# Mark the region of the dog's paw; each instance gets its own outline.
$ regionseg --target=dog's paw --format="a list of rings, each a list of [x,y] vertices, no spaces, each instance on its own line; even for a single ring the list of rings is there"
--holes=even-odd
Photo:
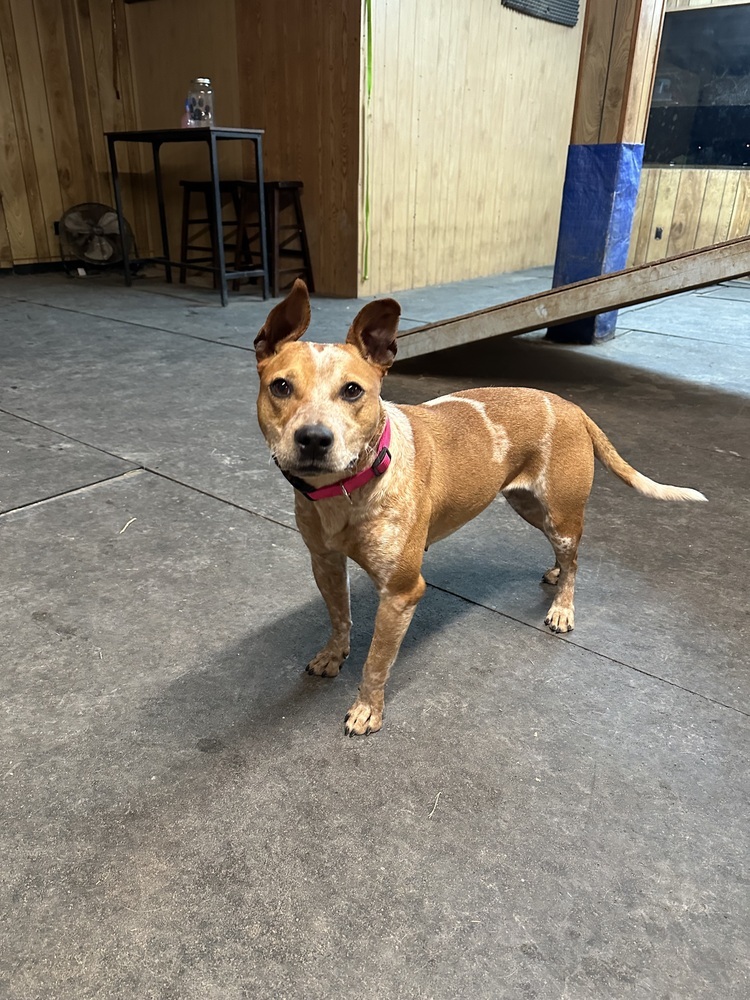
[[[558,581],[560,573],[560,566],[555,566],[548,570],[543,574],[542,581],[543,583],[551,585],[556,585]]]
[[[549,627],[552,632],[559,633],[572,631],[574,627],[574,614],[573,607],[557,607],[553,604],[545,620],[545,624]]]
[[[344,731],[347,736],[366,735],[379,731],[382,726],[382,711],[376,709],[371,705],[358,699],[346,715]]]
[[[305,669],[308,674],[324,677],[333,677],[338,676],[342,662],[349,656],[349,649],[342,649],[340,645],[329,642],[307,665]]]

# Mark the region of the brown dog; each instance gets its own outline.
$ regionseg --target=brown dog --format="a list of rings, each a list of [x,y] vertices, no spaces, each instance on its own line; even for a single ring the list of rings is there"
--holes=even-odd
[[[374,581],[380,598],[373,637],[357,699],[345,718],[347,735],[368,734],[382,728],[385,683],[426,584],[420,572],[425,549],[475,517],[501,492],[516,512],[546,535],[555,553],[555,564],[542,579],[558,589],[545,621],[553,632],[567,632],[574,627],[574,585],[585,506],[592,486],[595,456],[624,482],[648,496],[672,500],[706,500],[698,491],[658,484],[636,471],[621,458],[605,435],[580,408],[553,394],[526,388],[487,388],[454,393],[418,406],[398,406],[380,399],[381,382],[396,355],[400,305],[390,298],[370,302],[356,315],[343,346],[298,342],[310,323],[309,297],[304,283],[297,280],[287,298],[272,310],[255,341],[260,384],[257,408],[260,426],[276,462],[296,490],[296,521],[311,554],[314,577],[330,613],[332,637],[306,668],[310,673],[333,678],[349,653],[351,628],[347,557],[358,563]]]

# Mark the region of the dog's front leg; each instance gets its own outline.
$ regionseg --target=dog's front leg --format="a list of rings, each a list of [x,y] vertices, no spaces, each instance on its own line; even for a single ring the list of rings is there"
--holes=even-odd
[[[382,589],[376,618],[373,638],[363,670],[363,676],[357,699],[347,714],[345,721],[345,733],[350,736],[367,734],[378,731],[382,726],[385,684],[417,605],[425,590],[425,582],[420,573],[410,586],[400,586],[396,589]]]
[[[349,654],[351,625],[349,583],[346,558],[343,554],[335,552],[311,552],[312,567],[315,580],[324,599],[330,616],[332,632],[327,645],[307,664],[306,672],[320,676],[333,677],[338,674],[342,663]]]

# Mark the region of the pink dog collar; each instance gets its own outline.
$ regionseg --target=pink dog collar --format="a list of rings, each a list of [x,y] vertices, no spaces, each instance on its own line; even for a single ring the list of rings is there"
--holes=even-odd
[[[323,487],[316,489],[304,481],[281,470],[291,485],[310,500],[315,501],[344,496],[349,498],[351,493],[360,488],[374,478],[381,476],[388,469],[392,458],[389,448],[391,433],[390,422],[387,416],[385,426],[377,445],[377,457],[371,466],[353,476]]]

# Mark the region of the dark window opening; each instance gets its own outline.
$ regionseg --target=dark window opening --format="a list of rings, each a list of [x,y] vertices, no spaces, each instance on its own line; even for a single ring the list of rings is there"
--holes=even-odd
[[[646,139],[644,162],[653,165],[673,165],[742,167],[750,165],[750,4],[670,12],[666,14]]]

